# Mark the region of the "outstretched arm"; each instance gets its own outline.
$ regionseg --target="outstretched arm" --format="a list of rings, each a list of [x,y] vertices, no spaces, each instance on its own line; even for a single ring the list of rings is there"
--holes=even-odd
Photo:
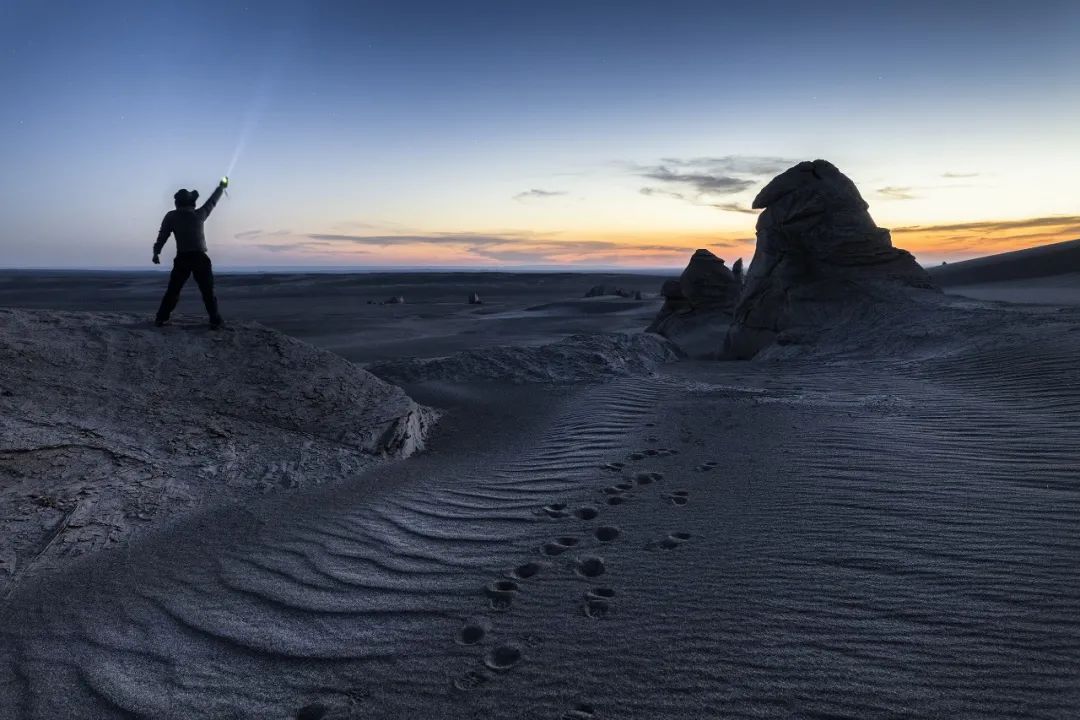
[[[203,205],[199,208],[198,212],[203,219],[209,216],[220,198],[225,188],[224,182],[221,182]]]
[[[167,213],[163,218],[157,239],[154,245],[153,252],[155,263],[161,250],[172,232],[171,223],[171,213]]]

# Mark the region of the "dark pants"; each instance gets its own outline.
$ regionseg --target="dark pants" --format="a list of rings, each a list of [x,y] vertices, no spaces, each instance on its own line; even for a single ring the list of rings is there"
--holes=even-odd
[[[198,286],[211,323],[218,324],[222,322],[213,288],[214,283],[211,260],[205,252],[186,252],[177,254],[174,261],[167,289],[157,313],[157,321],[162,322],[168,320],[178,301],[180,293],[189,276],[193,275]]]

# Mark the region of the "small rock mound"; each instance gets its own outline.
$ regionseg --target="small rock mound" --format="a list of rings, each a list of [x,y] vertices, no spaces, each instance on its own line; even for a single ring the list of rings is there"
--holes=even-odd
[[[589,298],[607,296],[614,296],[631,299],[642,300],[642,295],[640,291],[632,291],[617,287],[601,285],[596,285],[591,288],[585,293],[584,297]]]
[[[541,346],[506,346],[464,351],[445,357],[426,359],[413,358],[376,363],[366,367],[370,372],[391,382],[458,381],[498,380],[519,383],[556,383],[600,381],[620,377],[648,374],[661,364],[678,358],[678,351],[667,341],[654,335],[642,333],[626,334],[574,335],[557,342]]]
[[[404,304],[405,300],[403,296],[392,296],[383,302],[383,304]]]
[[[468,300],[469,305],[479,305],[483,303],[478,293],[474,292],[469,295]]]
[[[845,303],[870,301],[875,295],[874,285],[926,289],[934,287],[929,277],[909,252],[893,247],[889,231],[876,226],[855,184],[828,161],[801,162],[770,181],[753,202],[754,209],[764,209],[758,219],[756,248],[725,344],[727,357],[749,358],[776,342],[781,344],[811,342],[817,330],[828,324],[830,316]]]
[[[740,283],[733,272],[727,268],[723,260],[706,249],[699,249],[694,253],[679,279],[666,281],[660,290],[665,301],[657,317],[647,329],[671,340],[687,355],[694,358],[707,358],[718,357],[723,347],[723,339],[731,321],[732,311],[740,290]]]

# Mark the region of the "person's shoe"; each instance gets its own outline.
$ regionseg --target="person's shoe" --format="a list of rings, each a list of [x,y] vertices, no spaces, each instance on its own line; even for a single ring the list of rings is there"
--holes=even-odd
[[[168,319],[164,320],[160,319],[155,319],[154,323],[156,327],[163,327],[171,323]]]

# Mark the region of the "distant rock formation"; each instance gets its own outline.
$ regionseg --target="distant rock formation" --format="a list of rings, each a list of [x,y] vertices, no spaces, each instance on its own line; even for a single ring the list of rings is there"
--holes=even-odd
[[[405,300],[403,296],[392,296],[383,302],[383,304],[404,304]]]
[[[589,298],[605,296],[616,296],[631,299],[641,299],[641,295],[640,291],[632,291],[617,287],[601,285],[596,285],[591,288],[585,293],[584,297]]]
[[[852,181],[826,160],[804,161],[774,178],[758,195],[751,206],[763,210],[758,219],[756,248],[725,344],[725,356],[748,359],[770,344],[804,342],[839,304],[866,297],[874,283],[911,288],[933,288],[930,278],[909,252],[893,247],[889,231],[876,226],[861,195]]]
[[[469,295],[468,300],[469,305],[478,305],[483,303],[478,293],[474,292]]]
[[[739,284],[733,272],[726,267],[724,261],[706,249],[700,249],[695,252],[678,280],[666,280],[661,289],[661,295],[666,299],[660,312],[647,331],[657,333],[671,340],[688,356],[698,358],[718,357],[723,347],[723,339],[731,320],[733,308],[739,294]]]

